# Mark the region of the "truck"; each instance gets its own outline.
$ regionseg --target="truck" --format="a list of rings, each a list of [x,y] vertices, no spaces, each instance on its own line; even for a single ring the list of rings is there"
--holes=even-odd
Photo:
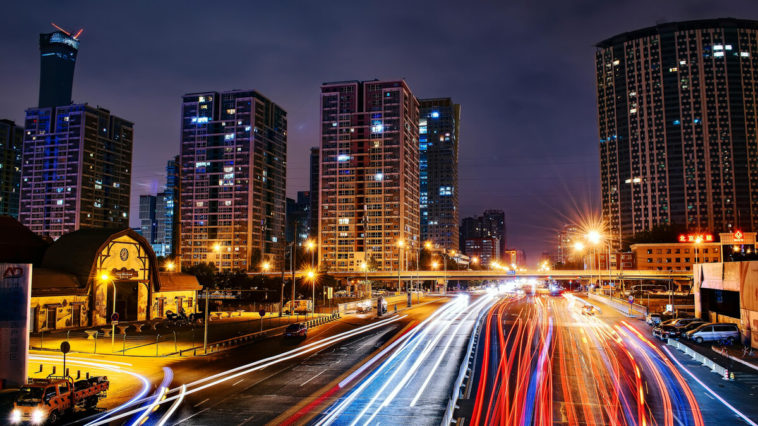
[[[295,300],[294,309],[293,313],[292,306],[292,301],[286,302],[283,309],[283,314],[305,314],[313,311],[313,307],[312,300],[304,299],[306,300]]]
[[[11,414],[11,424],[29,423],[37,425],[42,424],[54,424],[65,414],[72,412],[77,407],[88,409],[92,409],[96,407],[100,399],[105,398],[109,387],[109,382],[106,376],[98,376],[75,381],[71,377],[55,376],[49,376],[45,378],[30,378],[27,384],[21,387],[18,395],[15,400]]]

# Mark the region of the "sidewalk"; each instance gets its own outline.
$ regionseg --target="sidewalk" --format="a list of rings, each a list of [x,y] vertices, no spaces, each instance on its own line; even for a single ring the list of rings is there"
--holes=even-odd
[[[67,340],[70,344],[72,353],[98,354],[126,356],[147,356],[152,357],[173,355],[180,351],[184,351],[203,345],[204,326],[195,324],[181,327],[172,327],[167,323],[161,323],[156,331],[147,326],[143,327],[142,332],[138,333],[132,328],[127,329],[126,334],[120,334],[118,327],[115,335],[110,336],[111,326],[103,326],[92,328],[98,330],[97,338],[89,338],[83,330],[69,331],[58,331],[51,333],[36,333],[30,336],[30,349],[58,352],[62,342]],[[262,322],[258,313],[243,313],[243,315],[209,321],[208,331],[208,345],[217,342],[265,330],[275,329],[292,323],[329,316],[329,314],[315,314],[278,317],[275,312],[269,317],[264,317]]]

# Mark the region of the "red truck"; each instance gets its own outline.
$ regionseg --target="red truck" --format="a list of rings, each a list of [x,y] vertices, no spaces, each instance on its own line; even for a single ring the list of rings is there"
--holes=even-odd
[[[61,416],[72,411],[77,407],[88,409],[95,408],[101,398],[105,397],[110,384],[106,376],[101,376],[75,381],[70,377],[51,376],[44,379],[38,379],[30,378],[28,383],[22,387],[15,401],[10,420],[12,424],[26,423],[37,424],[55,424]]]

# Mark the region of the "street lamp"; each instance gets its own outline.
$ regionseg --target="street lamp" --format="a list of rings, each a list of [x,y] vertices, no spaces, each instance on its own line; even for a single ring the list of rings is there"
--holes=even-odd
[[[593,253],[596,253],[595,245],[596,247],[604,238],[600,232],[596,230],[591,230],[584,236],[593,246]],[[608,256],[607,260],[608,266],[608,281],[610,286],[611,280],[611,259],[610,239],[606,238],[605,239],[608,249]],[[593,254],[594,260],[595,265],[592,267],[596,269],[599,268],[599,259]],[[611,298],[614,295],[609,290]],[[597,274],[600,276],[600,273]]]
[[[308,270],[306,274],[307,278],[310,282],[312,287],[312,318],[315,314],[315,284],[316,276],[317,276],[313,269],[309,270]]]
[[[173,272],[175,268],[175,264],[172,262],[170,261],[165,264],[165,268],[170,272]]]
[[[316,243],[312,240],[308,239],[306,243],[306,247],[309,252],[311,252],[311,266],[314,267],[315,265],[315,253]]]
[[[111,321],[112,327],[112,331],[111,335],[112,339],[112,346],[111,350],[113,353],[113,349],[115,340],[115,323],[114,318],[116,314],[116,310],[117,290],[114,280],[107,273],[103,273],[100,277],[101,281],[106,283],[109,282],[112,284],[113,288],[112,314]]]

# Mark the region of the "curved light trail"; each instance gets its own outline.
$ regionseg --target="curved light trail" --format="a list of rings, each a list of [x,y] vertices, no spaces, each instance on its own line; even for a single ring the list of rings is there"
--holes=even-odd
[[[651,424],[697,426],[704,424],[700,409],[692,391],[678,370],[658,347],[627,322],[622,321],[612,327],[598,318],[581,314],[578,306],[579,300],[572,297],[538,297],[521,298],[508,297],[495,304],[486,315],[479,342],[480,365],[472,383],[475,399],[470,425],[508,424],[526,425],[559,423],[597,425],[647,425]]]

